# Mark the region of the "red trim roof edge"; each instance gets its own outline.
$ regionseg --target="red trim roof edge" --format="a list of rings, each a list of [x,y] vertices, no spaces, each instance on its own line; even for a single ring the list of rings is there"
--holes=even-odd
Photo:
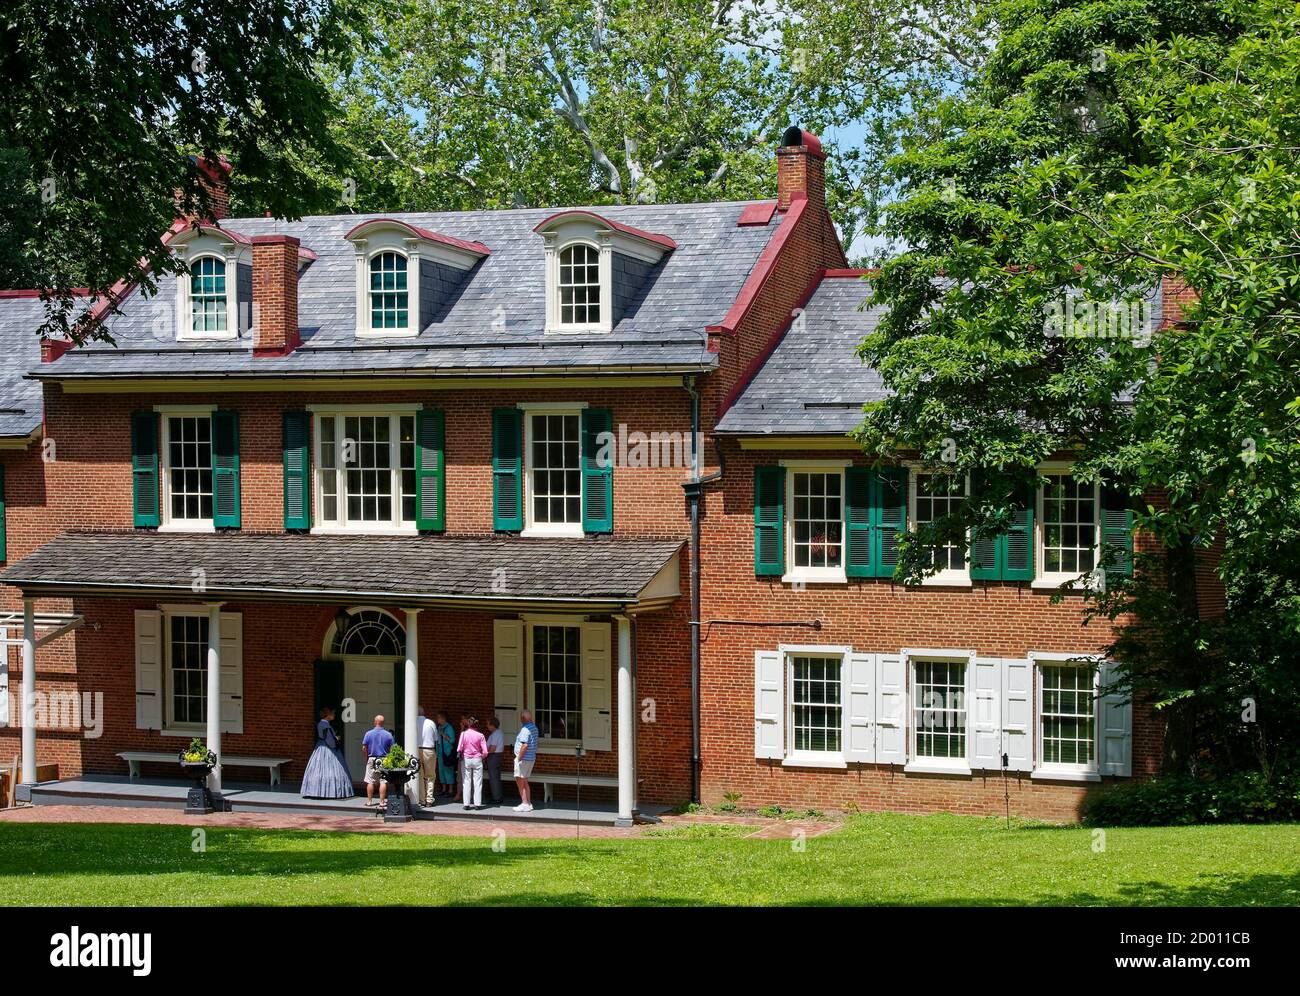
[[[344,235],[344,239],[350,239],[359,231],[371,225],[388,224],[402,228],[425,240],[440,243],[481,256],[491,255],[490,248],[480,243],[440,234],[399,219],[388,217],[381,217],[360,222]]]
[[[707,327],[706,331],[733,334],[753,304],[768,279],[774,271],[781,252],[808,205],[807,194],[797,193],[792,198],[790,209],[786,213],[783,221],[764,249],[741,289],[739,294],[720,323]]]
[[[553,225],[560,219],[570,216],[581,216],[593,218],[615,231],[653,243],[671,251],[679,247],[671,237],[646,231],[608,219],[594,211],[583,209],[566,209],[548,217],[534,227],[533,232],[538,232]]]

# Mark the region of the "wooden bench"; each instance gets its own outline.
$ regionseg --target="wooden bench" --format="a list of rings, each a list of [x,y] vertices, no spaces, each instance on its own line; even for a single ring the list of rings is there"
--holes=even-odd
[[[280,784],[281,780],[280,772],[281,766],[294,760],[286,757],[245,757],[223,756],[221,760],[222,767],[259,767],[269,769],[271,786]],[[129,778],[134,779],[140,777],[140,762],[168,762],[177,763],[179,752],[142,751],[125,751],[115,755],[128,762],[129,768]]]
[[[591,787],[618,788],[618,780],[616,776],[584,775],[580,778],[573,774],[552,774],[534,771],[527,781],[542,783],[544,792],[544,801],[550,803],[553,799],[552,785],[583,786]],[[503,780],[506,774],[503,770]]]

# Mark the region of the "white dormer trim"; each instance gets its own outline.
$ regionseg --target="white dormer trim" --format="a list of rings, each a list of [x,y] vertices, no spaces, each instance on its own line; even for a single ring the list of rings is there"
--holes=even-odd
[[[197,226],[175,236],[169,245],[177,259],[187,263],[187,270],[176,275],[176,328],[178,341],[227,341],[237,339],[248,326],[239,310],[238,293],[238,270],[240,263],[251,264],[251,251],[243,238],[214,227]],[[197,331],[192,328],[191,311],[191,275],[188,269],[205,257],[213,257],[225,262],[225,274],[227,329],[220,331]]]
[[[543,238],[544,268],[546,287],[546,332],[559,334],[609,332],[613,326],[613,256],[615,252],[652,264],[676,247],[671,239],[611,222],[594,213],[581,210],[568,210],[552,216],[533,229]],[[565,249],[582,243],[596,249],[598,255],[600,306],[599,322],[562,324],[560,304],[560,256]]]

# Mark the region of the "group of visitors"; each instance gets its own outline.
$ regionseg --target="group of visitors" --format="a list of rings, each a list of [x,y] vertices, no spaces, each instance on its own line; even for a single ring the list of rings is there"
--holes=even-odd
[[[443,711],[437,711],[430,720],[421,706],[417,714],[416,741],[419,746],[419,769],[418,798],[426,807],[435,805],[439,797],[455,798],[458,769],[464,811],[483,809],[483,778],[486,771],[490,800],[495,806],[504,803],[501,776],[505,739],[497,716],[486,719],[486,735],[479,730],[480,720],[472,714],[461,715],[459,737]],[[316,744],[303,775],[302,796],[312,798],[349,798],[354,794],[351,775],[334,726],[335,711],[328,707],[322,709],[316,729]],[[378,715],[362,740],[362,752],[365,762],[366,807],[375,806],[375,789],[378,785],[380,807],[386,804],[387,784],[379,764],[394,745],[394,736],[385,726],[385,716]],[[522,802],[513,808],[518,812],[533,811],[529,781],[536,758],[539,733],[528,710],[520,712],[520,729],[513,744],[513,774]]]

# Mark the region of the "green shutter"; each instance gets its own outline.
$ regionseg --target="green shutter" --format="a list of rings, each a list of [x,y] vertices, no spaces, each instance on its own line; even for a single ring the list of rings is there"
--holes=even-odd
[[[522,413],[516,408],[493,409],[492,423],[493,520],[496,531],[517,531],[523,529],[522,496]]]
[[[785,489],[785,468],[778,466],[761,466],[755,468],[754,498],[754,528],[755,574],[762,576],[780,576],[784,575],[785,557],[784,503]]]
[[[132,479],[133,499],[133,519],[135,527],[158,527],[160,523],[158,466],[158,417],[154,411],[135,411],[131,417]]]
[[[7,561],[7,534],[5,492],[5,480],[4,465],[0,463],[0,562]]]
[[[873,495],[875,472],[868,467],[850,467],[846,472],[845,492],[846,496],[846,575],[850,577],[873,577],[872,544]]]
[[[219,528],[240,528],[240,471],[238,414],[230,411],[215,411],[212,415],[212,446],[211,455],[213,482],[213,525]]]
[[[611,446],[605,446],[604,462],[600,460],[602,444],[610,439],[613,431],[612,410],[600,408],[589,408],[582,411],[581,422],[582,514],[583,531],[587,533],[607,533],[612,531],[612,497],[613,451]]]
[[[316,708],[313,725],[320,720],[320,709],[327,707],[336,710],[336,717],[333,725],[341,743],[345,729],[342,717],[342,701],[344,697],[344,665],[342,660],[319,659],[315,662],[314,673],[315,703]]]
[[[417,501],[416,524],[420,531],[442,531],[445,527],[445,424],[443,410],[417,410],[416,451],[416,469]]]
[[[1101,524],[1102,564],[1108,578],[1131,577],[1133,573],[1133,512],[1129,496],[1117,487],[1103,483],[1101,487]]]
[[[1012,495],[1014,504],[1009,532],[999,538],[1001,569],[1002,580],[1032,581],[1034,577],[1034,516],[1035,496],[1032,488],[1026,484],[1019,484]]]
[[[306,410],[284,411],[282,437],[283,465],[283,506],[284,526],[285,530],[307,530],[311,527],[310,448],[310,415]]]
[[[874,474],[876,499],[873,503],[872,534],[872,559],[875,577],[892,578],[898,565],[900,535],[906,528],[908,493],[907,469],[903,468],[883,468]]]
[[[972,537],[970,545],[970,575],[973,580],[997,580],[1000,576],[999,565],[997,560],[998,544],[997,537],[990,537],[981,536],[978,530],[972,530]],[[971,483],[971,502],[975,503],[982,497],[985,489],[984,477],[981,471],[973,470],[970,477]]]

